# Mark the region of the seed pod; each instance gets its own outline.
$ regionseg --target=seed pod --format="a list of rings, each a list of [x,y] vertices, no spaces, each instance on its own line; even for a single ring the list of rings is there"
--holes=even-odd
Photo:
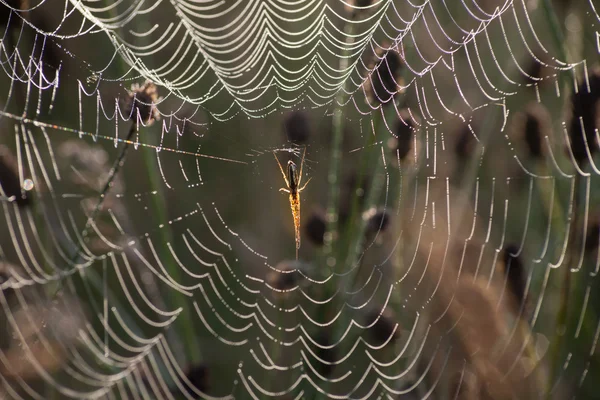
[[[400,160],[403,161],[412,149],[413,141],[413,134],[418,127],[417,123],[413,118],[408,110],[404,109],[400,111],[400,117],[395,124],[394,137],[388,141],[388,148],[392,149],[395,153],[397,151]]]
[[[599,127],[598,120],[600,114],[598,111],[599,107],[600,89],[600,67],[596,67],[589,75],[589,91],[586,81],[582,82],[578,87],[578,91],[572,97],[572,108],[573,112],[569,128],[570,144],[575,160],[580,164],[588,159],[587,148],[592,156],[598,149],[599,145],[596,136],[595,129]]]
[[[303,264],[295,260],[291,261],[285,260],[276,265],[275,270],[269,271],[264,282],[273,290],[275,296],[284,299],[299,285],[303,277],[298,271],[303,268]]]
[[[20,18],[15,15],[10,16],[11,12],[19,12],[19,10],[26,10],[30,8],[29,0],[5,0],[5,1],[9,7],[4,5],[0,5],[0,25],[6,25],[10,17],[11,25],[13,30],[20,29],[21,27],[20,22]],[[16,21],[19,21],[19,23],[15,24]],[[10,9],[12,8],[16,10],[14,11]]]
[[[310,125],[308,117],[303,111],[296,111],[287,114],[283,124],[284,132],[288,141],[297,145],[304,145],[310,137]]]
[[[552,68],[549,64],[551,61],[547,56],[541,56],[539,61],[533,58],[531,58],[526,66],[525,71],[525,75],[523,75],[523,83],[530,85],[536,84],[539,86],[545,85],[549,82],[548,78],[552,76],[554,72]]]
[[[541,77],[542,69],[542,64],[541,64],[535,60],[531,60],[528,65],[526,69],[527,74],[524,78],[527,83],[535,83],[539,81]]]
[[[59,69],[65,52],[52,40],[46,40],[43,46],[36,46],[33,58],[36,58],[43,63],[44,74],[55,75]],[[55,22],[53,21],[45,8],[37,8],[30,12],[26,12],[21,15],[28,17],[32,25],[43,32],[54,32],[58,28]],[[30,0],[22,0],[22,2],[27,2]],[[42,35],[38,33],[37,35]]]
[[[6,146],[0,144],[0,185],[6,197],[1,196],[2,201],[15,201],[20,206],[27,206],[31,204],[31,201],[19,177],[17,161]]]
[[[469,159],[474,150],[476,142],[476,140],[472,131],[472,126],[469,124],[461,122],[460,129],[455,133],[458,137],[455,144],[454,151],[456,155],[459,160]]]
[[[158,97],[156,85],[150,81],[146,81],[143,85],[136,84],[132,85],[128,95],[122,104],[124,114],[129,116],[137,123],[138,114],[142,123],[146,125],[151,125],[156,120],[160,120],[160,115],[156,107],[156,103],[162,99]]]
[[[541,126],[542,121],[534,114],[530,112],[527,112],[525,117],[524,138],[528,148],[530,155],[534,158],[540,158],[542,155],[543,148],[541,143],[543,135],[541,131]]]
[[[398,52],[393,49],[386,50],[378,49],[376,53],[377,57],[375,61],[371,63],[369,67],[372,72],[366,83],[366,87],[370,102],[386,103],[395,95],[402,90],[398,87],[402,85],[401,75],[404,63]],[[384,43],[383,48],[388,47]]]
[[[591,222],[588,226],[587,234],[585,241],[585,251],[590,252],[597,248],[598,248],[600,240],[600,219],[597,215]]]
[[[551,117],[546,109],[542,104],[536,103],[529,104],[524,113],[520,113],[515,117],[514,126],[515,133],[519,139],[525,143],[529,156],[534,159],[539,159],[543,157],[545,153],[543,143],[543,139],[551,133],[551,127],[550,125]]]
[[[186,377],[194,387],[198,390],[202,392],[207,392],[209,388],[209,382],[208,384],[209,376],[209,372],[208,368],[205,364],[199,363],[201,364],[193,365],[191,366],[186,373]]]
[[[391,343],[397,340],[399,336],[399,330],[396,326],[395,316],[391,310],[387,309],[383,310],[370,310],[366,316],[366,321],[367,325],[374,324],[368,329],[369,341],[370,344],[376,346],[381,346],[389,340]]]
[[[321,362],[320,360],[314,359],[313,367],[324,377],[330,377],[335,367],[334,363],[338,360],[336,346],[328,348],[334,344],[328,331],[320,331],[315,341],[321,346],[323,346],[327,348],[316,347],[315,352],[318,358],[326,362]]]
[[[509,287],[519,304],[523,302],[525,294],[525,274],[524,267],[520,258],[519,257],[512,256],[520,250],[515,244],[508,244],[503,251],[502,257]]]
[[[366,222],[365,233],[366,238],[372,238],[376,235],[380,233],[384,233],[389,228],[390,222],[390,218],[389,214],[386,210],[382,209],[371,208],[363,213],[363,218]]]
[[[324,242],[324,236],[326,229],[326,224],[325,211],[320,208],[312,211],[304,225],[305,236],[314,244],[318,246],[322,246]]]

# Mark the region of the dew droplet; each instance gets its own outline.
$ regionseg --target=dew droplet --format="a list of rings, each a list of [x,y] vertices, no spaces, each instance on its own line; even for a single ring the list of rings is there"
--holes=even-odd
[[[30,179],[25,179],[22,186],[24,190],[29,191],[33,189],[34,188],[34,184],[32,180]]]

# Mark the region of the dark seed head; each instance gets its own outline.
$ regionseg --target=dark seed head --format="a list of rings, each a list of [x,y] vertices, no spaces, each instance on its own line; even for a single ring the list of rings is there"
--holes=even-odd
[[[505,270],[509,287],[520,304],[524,300],[525,290],[525,272],[520,257],[513,256],[520,250],[515,244],[509,244],[504,248],[502,255]]]
[[[209,371],[207,366],[203,364],[198,364],[190,367],[186,374],[187,378],[194,387],[200,391],[207,392],[209,388],[208,382],[209,376]]]
[[[588,225],[588,229],[586,237],[585,251],[590,252],[599,247],[600,239],[600,218],[596,216],[595,220],[591,221],[591,224]]]
[[[379,48],[377,54],[378,58],[383,57],[371,66],[372,70],[370,78],[370,91],[369,96],[373,102],[387,103],[399,90],[400,77],[404,63],[398,52],[392,49],[385,52]]]
[[[137,122],[138,114],[141,121],[146,125],[150,125],[156,120],[160,120],[160,115],[156,107],[156,103],[160,100],[158,96],[156,85],[149,81],[146,81],[143,85],[135,84],[132,86],[128,96],[123,104],[124,111],[125,115],[128,115]]]
[[[314,244],[318,246],[322,246],[324,242],[324,237],[326,228],[326,224],[325,213],[322,209],[316,209],[312,211],[304,225],[304,229],[306,237]]]
[[[298,145],[302,145],[306,143],[309,138],[310,134],[310,125],[308,117],[304,112],[300,111],[296,111],[287,114],[284,120],[283,127],[288,141]]]
[[[528,85],[535,84],[539,86],[545,85],[549,80],[548,78],[553,75],[553,68],[549,65],[550,61],[547,57],[543,56],[540,58],[541,62],[533,58],[529,62],[526,66],[525,71],[526,75],[523,76],[523,82]]]
[[[399,336],[398,328],[396,328],[396,323],[394,315],[390,310],[387,309],[382,312],[379,310],[372,310],[367,313],[366,322],[369,325],[374,324],[368,330],[371,345],[379,346],[385,343],[389,340],[392,342],[396,340]]]
[[[15,201],[20,206],[25,206],[30,205],[30,199],[23,187],[23,184],[19,178],[17,160],[6,146],[0,144],[0,185],[6,197],[0,196],[2,202],[8,201],[10,202]]]
[[[539,81],[541,77],[542,71],[542,64],[533,59],[532,59],[530,63],[528,65],[526,69],[527,75],[529,76],[525,76],[525,80],[531,83],[534,83]]]
[[[600,90],[600,68],[596,67],[589,75],[589,90],[585,81],[578,86],[578,92],[573,95],[572,100],[572,108],[573,112],[569,130],[570,141],[570,145],[575,158],[578,164],[588,159],[586,147],[587,147],[592,156],[598,149],[599,145],[596,136],[595,130],[598,127]]]
[[[60,67],[63,57],[63,52],[57,44],[52,40],[46,40],[43,46],[36,47],[36,53],[35,57],[40,59],[43,63],[44,68],[48,70],[50,74],[54,74]],[[45,9],[35,9],[34,11],[22,13],[25,18],[29,17],[30,21],[35,27],[44,32],[53,32],[58,28],[51,19]]]
[[[533,115],[529,114],[526,116],[525,131],[525,140],[528,147],[530,153],[532,157],[537,158],[542,157],[542,151],[540,125],[539,121]]]
[[[406,108],[400,111],[401,119],[398,119],[395,126],[395,136],[393,141],[389,142],[388,147],[391,147],[393,150],[398,152],[398,156],[402,162],[412,149],[413,139],[413,135],[416,129],[418,129],[417,124]]]
[[[371,208],[363,213],[363,218],[366,222],[365,235],[370,238],[378,234],[385,232],[389,228],[390,222],[390,218],[389,213],[385,210],[381,209]]]
[[[276,293],[276,295],[283,295],[287,294],[286,292],[291,290],[298,286],[298,284],[302,276],[297,271],[303,267],[298,261],[288,261],[286,260],[279,263],[274,270],[269,271],[266,278],[266,282]]]
[[[454,150],[456,155],[459,160],[463,160],[469,158],[474,149],[476,142],[476,140],[469,124],[461,123],[461,126],[457,133],[458,138],[457,138]]]
[[[333,371],[336,366],[328,363],[333,363],[337,361],[337,355],[336,346],[329,348],[316,347],[315,352],[317,356],[322,360],[326,362],[326,364],[316,359],[314,361],[314,366],[317,371],[324,377],[329,377]],[[325,346],[327,347],[332,345],[333,341],[328,331],[321,331],[315,340],[320,346]]]
[[[13,12],[20,12],[17,10],[26,10],[30,8],[29,0],[4,0],[11,8],[17,9]],[[0,4],[0,24],[4,25],[8,22],[10,14],[12,10],[10,8]],[[11,25],[13,25],[13,29],[20,28],[20,24],[15,22],[20,20],[19,16],[14,15],[10,17]]]
[[[528,106],[523,114],[518,114],[515,120],[515,127],[516,133],[524,141],[530,157],[537,159],[542,158],[544,154],[543,138],[550,134],[550,123],[551,118],[544,106],[538,103],[533,103]]]

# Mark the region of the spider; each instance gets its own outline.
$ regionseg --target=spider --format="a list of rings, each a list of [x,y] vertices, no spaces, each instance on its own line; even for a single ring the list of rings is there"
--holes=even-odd
[[[278,190],[289,194],[290,205],[294,222],[296,251],[296,259],[298,259],[298,251],[300,247],[301,240],[300,239],[300,194],[308,184],[312,178],[312,177],[308,179],[304,186],[300,187],[302,176],[302,169],[306,152],[306,148],[305,146],[302,158],[299,171],[298,170],[296,164],[291,160],[288,161],[287,166],[287,176],[274,151],[273,153],[288,188],[281,188]]]

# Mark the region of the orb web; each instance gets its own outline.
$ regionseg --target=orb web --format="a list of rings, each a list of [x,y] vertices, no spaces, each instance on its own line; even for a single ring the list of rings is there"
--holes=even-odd
[[[0,319],[0,398],[183,398],[380,399],[411,398],[593,398],[600,327],[598,293],[600,210],[598,175],[600,85],[598,7],[592,0],[570,5],[548,1],[314,1],[162,1],[104,2],[4,0],[0,6],[0,121]],[[311,181],[300,194],[301,246],[296,260],[294,221],[285,183],[275,159],[302,165],[302,184]]]

